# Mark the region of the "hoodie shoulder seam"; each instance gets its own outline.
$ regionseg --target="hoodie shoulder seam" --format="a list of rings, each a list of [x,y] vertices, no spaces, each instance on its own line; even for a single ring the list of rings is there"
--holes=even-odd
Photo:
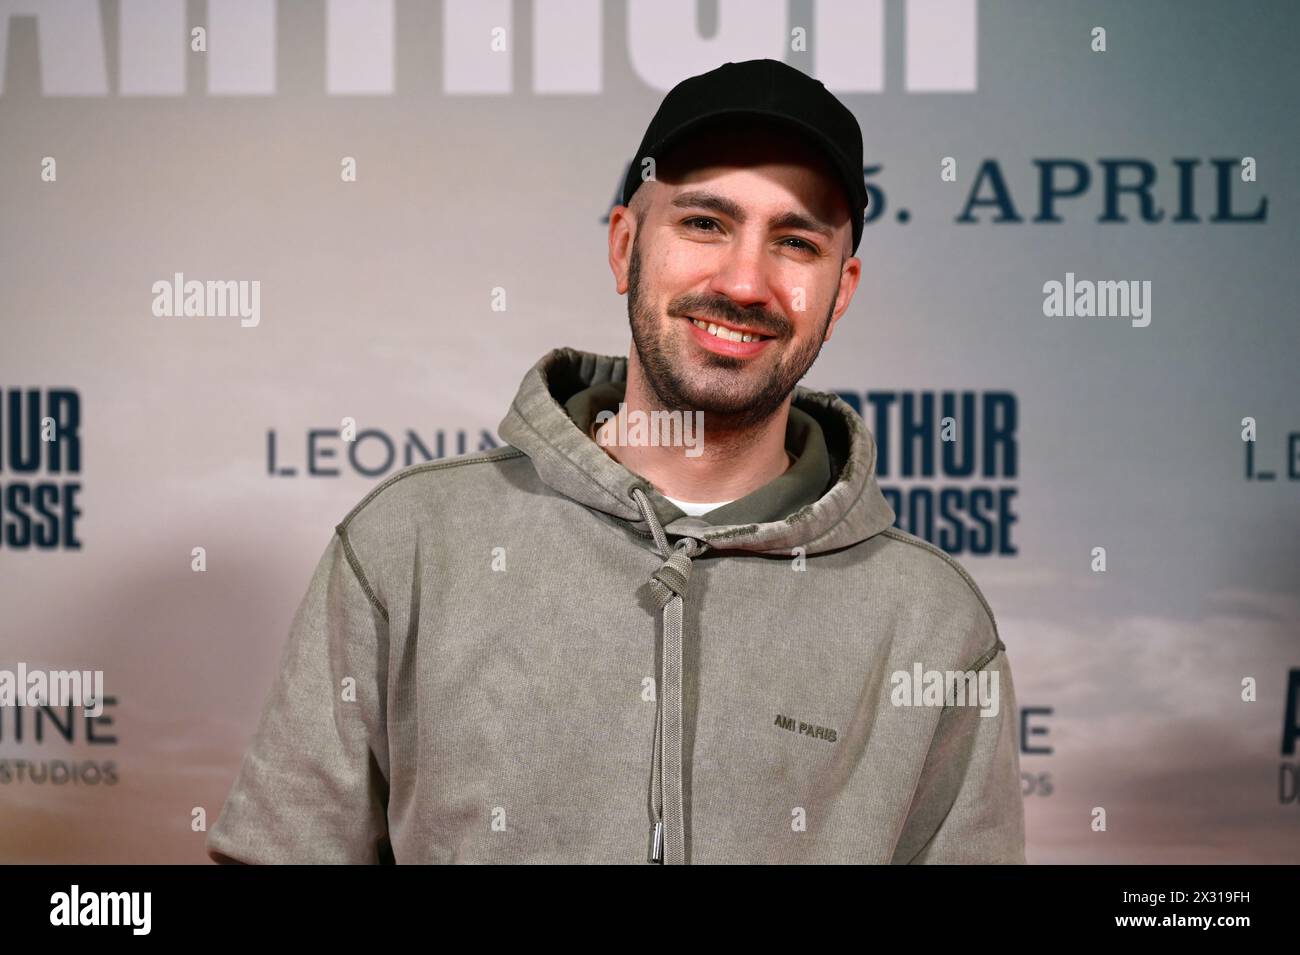
[[[359,512],[377,496],[394,483],[411,476],[430,471],[482,463],[491,463],[524,455],[522,451],[509,445],[478,455],[430,462],[404,469],[383,481],[362,498],[334,528],[339,537],[345,556],[352,571],[371,604],[387,624],[389,620],[388,611],[376,594],[352,545],[348,532],[349,525]]]
[[[387,610],[373,590],[347,535],[346,526],[341,523],[335,529],[340,539],[345,556],[350,567],[358,582],[371,604],[380,614],[386,625],[390,622]]]
[[[476,456],[431,462],[406,468],[383,481],[369,492],[351,509],[338,526],[345,529],[353,519],[367,504],[391,485],[405,478],[430,471],[438,470],[481,463],[491,463],[515,457],[523,456],[524,452],[510,445]]]
[[[984,669],[996,656],[1001,651],[1006,648],[1000,639],[995,637],[995,644],[986,651],[972,664],[966,669],[970,671],[977,672]]]
[[[990,660],[999,649],[1006,649],[998,632],[996,621],[991,607],[972,577],[952,556],[940,548],[928,542],[905,533],[892,526],[881,531],[882,535],[894,540],[914,546],[937,555],[957,571],[979,601],[989,619],[995,638],[994,645],[986,655]]]

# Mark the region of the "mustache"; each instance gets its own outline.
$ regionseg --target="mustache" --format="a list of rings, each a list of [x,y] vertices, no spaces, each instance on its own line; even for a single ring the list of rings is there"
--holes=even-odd
[[[714,319],[721,322],[752,328],[763,334],[778,337],[786,336],[790,323],[780,316],[761,308],[740,308],[727,299],[708,299],[695,297],[677,299],[669,305],[668,314],[675,317],[696,317],[702,319]]]

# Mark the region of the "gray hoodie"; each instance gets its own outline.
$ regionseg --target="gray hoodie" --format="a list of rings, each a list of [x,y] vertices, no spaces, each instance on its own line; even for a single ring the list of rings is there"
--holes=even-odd
[[[499,429],[504,448],[405,468],[380,483],[338,523],[295,616],[277,680],[207,849],[218,862],[511,862],[822,863],[1025,862],[1016,711],[1009,665],[989,607],[969,575],[946,553],[892,526],[895,517],[875,482],[875,443],[861,418],[835,396],[798,387],[793,400],[786,444],[796,462],[782,478],[704,517],[689,517],[591,441],[590,416],[621,394],[627,361],[565,348],[551,352],[529,371]]]

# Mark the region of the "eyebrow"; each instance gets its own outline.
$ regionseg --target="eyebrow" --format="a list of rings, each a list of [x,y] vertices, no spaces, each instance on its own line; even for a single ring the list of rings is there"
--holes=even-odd
[[[712,210],[743,224],[746,220],[746,214],[739,204],[723,196],[707,191],[696,190],[680,193],[671,200],[671,205],[681,208],[700,208]],[[795,211],[788,211],[768,219],[769,229],[796,229],[816,233],[830,240],[835,236],[830,226],[811,216]]]

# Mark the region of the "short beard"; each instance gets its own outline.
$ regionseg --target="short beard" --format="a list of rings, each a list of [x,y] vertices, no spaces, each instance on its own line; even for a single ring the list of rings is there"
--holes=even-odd
[[[634,238],[629,267],[628,311],[634,345],[647,382],[664,411],[702,411],[709,415],[710,433],[747,430],[772,418],[817,359],[830,324],[833,302],[820,333],[778,364],[772,375],[752,386],[742,387],[740,376],[732,373],[745,367],[746,360],[708,353],[709,365],[719,372],[707,375],[707,380],[692,379],[681,374],[680,364],[670,352],[668,323],[642,298],[640,284],[641,256]],[[683,296],[668,303],[668,315],[699,311],[774,334],[774,341],[789,335],[789,321],[760,309],[742,310],[724,297]]]

